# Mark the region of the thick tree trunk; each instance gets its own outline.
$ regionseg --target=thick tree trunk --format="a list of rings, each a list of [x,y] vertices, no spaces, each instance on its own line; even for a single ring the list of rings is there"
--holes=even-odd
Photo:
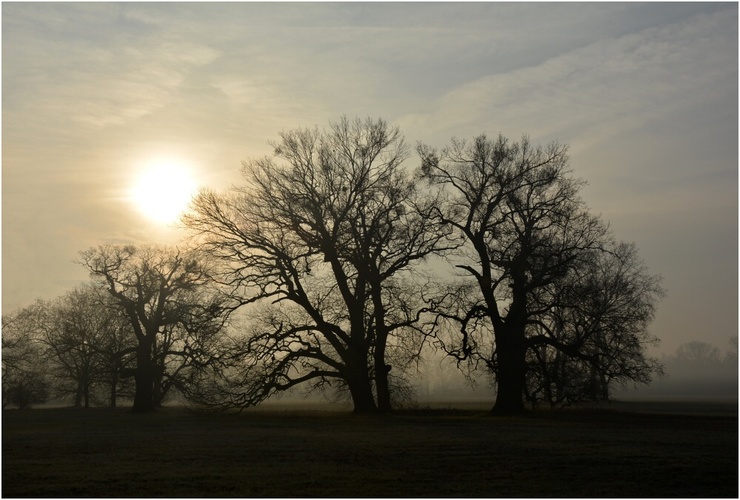
[[[379,277],[372,282],[372,295],[374,307],[375,321],[375,347],[373,353],[374,358],[375,384],[377,399],[378,410],[382,413],[389,413],[391,410],[391,400],[388,374],[390,370],[390,366],[386,364],[385,357],[388,334],[387,328],[385,322],[385,309],[382,298],[382,289]]]
[[[161,408],[164,395],[162,390],[163,368],[161,360],[153,364],[153,374],[154,372],[153,381],[153,404],[155,408]]]
[[[496,378],[497,393],[495,405],[492,410],[492,414],[501,416],[517,414],[524,411],[523,395],[525,386],[526,364],[526,350],[523,333],[511,330],[496,336],[496,348],[498,364],[498,372]]]
[[[350,386],[350,390],[354,406],[353,413],[358,414],[374,414],[378,413],[378,409],[375,403],[371,389],[369,382],[365,387],[359,386],[354,387]]]
[[[385,345],[386,341],[384,334],[377,341],[374,354],[375,382],[377,397],[378,410],[383,413],[389,413],[391,410],[391,404],[389,383],[388,376],[391,367],[385,363]]]
[[[136,386],[133,407],[133,411],[139,413],[155,411],[154,400],[154,366],[152,358],[152,344],[150,340],[141,340],[137,349],[137,365],[135,373],[135,382]]]
[[[358,356],[358,360],[353,363],[347,363],[349,375],[347,380],[354,407],[353,413],[360,414],[378,413],[378,409],[373,396],[371,380],[367,368],[367,355],[363,356]]]

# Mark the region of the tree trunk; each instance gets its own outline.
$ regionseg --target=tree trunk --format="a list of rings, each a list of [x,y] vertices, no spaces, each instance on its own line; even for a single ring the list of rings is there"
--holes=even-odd
[[[74,407],[78,408],[82,407],[82,383],[78,380],[77,386],[75,394]]]
[[[137,351],[137,365],[135,373],[135,382],[136,386],[133,407],[133,411],[139,413],[155,411],[154,400],[153,401],[154,394],[153,390],[154,386],[154,369],[152,357],[152,341],[149,339],[140,339]]]
[[[378,410],[382,413],[389,413],[391,410],[391,404],[389,383],[388,376],[390,370],[390,366],[385,364],[384,354],[385,348],[384,344],[381,348],[379,344],[377,347],[376,345],[375,362],[375,382],[378,404]]]
[[[525,385],[526,365],[526,350],[523,334],[513,329],[496,336],[496,347],[498,366],[498,372],[496,376],[497,390],[496,401],[491,414],[503,416],[516,414],[524,412],[524,405],[522,397]]]
[[[110,408],[116,409],[117,405],[117,378],[118,377],[114,376],[112,382],[111,380],[110,393]]]
[[[110,389],[110,408],[117,408],[117,387],[119,379],[119,375],[122,369],[120,358],[114,357],[112,360],[112,366],[114,367],[111,374]]]
[[[347,382],[354,405],[353,413],[358,414],[378,413],[378,408],[373,397],[371,381],[368,371],[367,364],[367,355],[360,353],[355,360],[348,361],[346,364],[348,372]]]
[[[375,403],[371,389],[369,378],[368,379],[367,384],[350,383],[350,391],[354,406],[353,413],[358,414],[374,414],[378,413],[378,408]]]
[[[382,298],[382,288],[379,279],[374,279],[372,282],[372,296],[374,308],[375,320],[375,348],[373,354],[374,359],[375,381],[375,385],[378,409],[381,413],[389,413],[391,410],[391,404],[389,382],[388,375],[391,367],[385,363],[385,357],[388,334],[387,328],[385,322],[385,310]]]
[[[154,374],[153,379],[153,404],[155,408],[162,408],[162,402],[164,397],[162,383],[164,367],[163,366],[163,360],[157,360],[157,362],[153,364],[153,370]]]
[[[601,394],[600,394],[603,401],[610,401],[609,383],[606,377],[603,373],[599,373],[599,379]]]
[[[87,408],[86,409],[90,407],[90,384],[89,379],[86,379],[84,383],[83,394],[84,404],[84,408]]]
[[[388,376],[391,367],[385,364],[385,356],[387,337],[387,333],[383,324],[384,318],[380,317],[376,321],[377,330],[374,354],[375,384],[377,398],[378,410],[382,413],[389,413],[391,409],[390,390]]]

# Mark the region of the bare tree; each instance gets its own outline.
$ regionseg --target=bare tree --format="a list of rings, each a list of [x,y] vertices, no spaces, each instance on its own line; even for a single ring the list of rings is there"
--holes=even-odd
[[[702,341],[692,341],[681,345],[676,349],[675,358],[685,363],[699,365],[715,365],[720,362],[720,352],[717,347]]]
[[[213,288],[203,256],[166,247],[101,246],[81,252],[81,264],[88,268],[93,279],[108,292],[127,320],[136,339],[135,393],[133,410],[137,412],[152,412],[161,402],[161,381],[164,375],[163,361],[169,355],[177,355],[191,361],[197,357],[197,346],[202,337],[209,337],[218,333],[225,323],[232,308],[227,298]],[[163,339],[175,328],[181,329],[187,342],[179,343],[175,349],[171,343],[162,347]]]
[[[646,356],[646,348],[659,342],[646,331],[654,315],[657,299],[663,294],[658,277],[650,275],[633,244],[604,242],[603,247],[592,251],[579,260],[579,266],[551,287],[552,304],[548,312],[540,317],[534,328],[539,335],[533,335],[530,342],[539,346],[529,352],[537,360],[532,367],[530,377],[539,378],[541,391],[538,397],[552,404],[563,402],[570,403],[585,400],[608,400],[611,387],[615,384],[639,383],[646,384],[650,382],[653,374],[662,374],[663,369],[658,360]],[[537,391],[529,389],[530,399],[538,399]]]
[[[380,120],[349,120],[344,117],[325,131],[305,128],[283,133],[279,142],[273,144],[275,156],[243,163],[245,185],[226,194],[204,192],[195,200],[195,214],[186,218],[186,224],[200,236],[205,248],[228,264],[221,281],[238,289],[244,304],[272,302],[272,309],[262,312],[244,346],[250,375],[263,381],[252,384],[255,391],[245,390],[240,404],[254,404],[276,392],[308,381],[321,385],[334,380],[346,385],[358,413],[390,410],[389,356],[402,366],[411,359],[397,346],[422,343],[422,336],[412,339],[418,304],[400,301],[399,288],[414,286],[414,264],[432,253],[444,234],[431,232],[430,203],[419,200],[414,183],[401,166],[409,151],[399,130]]]
[[[41,336],[47,349],[48,355],[56,367],[55,376],[60,395],[67,395],[71,393],[74,397],[74,406],[89,408],[91,396],[97,381],[97,376],[100,372],[99,359],[93,347],[101,336],[106,323],[99,321],[102,315],[94,307],[90,307],[89,299],[80,288],[70,292],[56,300],[47,304],[46,313],[40,326]]]
[[[472,279],[457,295],[457,309],[440,313],[459,325],[459,342],[448,350],[460,358],[484,364],[495,377],[497,392],[494,414],[508,414],[522,411],[528,367],[528,355],[555,349],[562,355],[577,359],[588,357],[583,350],[593,346],[600,333],[589,332],[590,344],[582,339],[584,331],[574,331],[576,321],[585,321],[583,307],[588,291],[580,281],[595,252],[610,252],[611,237],[607,226],[590,214],[578,194],[582,182],[569,176],[567,148],[554,142],[545,148],[532,146],[526,136],[518,143],[511,143],[500,135],[495,141],[481,135],[472,142],[453,140],[450,146],[440,152],[420,144],[418,151],[422,159],[421,175],[439,188],[446,198],[435,215],[441,225],[451,227],[464,239],[465,245],[451,258],[459,270]],[[655,301],[662,291],[655,280],[640,269],[626,285],[645,285],[638,292],[645,305],[646,319],[651,320]],[[634,349],[641,350],[648,340],[644,321],[634,336]],[[601,347],[609,350],[600,353],[604,360],[626,355],[605,342]],[[580,296],[568,298],[569,303],[562,305],[564,291],[571,289],[575,283],[582,287]],[[558,318],[568,324],[558,324],[555,316],[561,307],[573,314]],[[565,332],[577,339],[573,342],[563,342]],[[620,289],[611,289],[608,293],[620,294]]]
[[[24,410],[34,404],[44,403],[49,399],[51,392],[51,381],[48,375],[44,361],[43,345],[38,340],[34,326],[35,317],[39,311],[39,302],[2,316],[2,406],[15,405]]]
[[[108,406],[112,408],[117,408],[119,397],[133,398],[135,391],[132,377],[135,372],[136,350],[137,343],[130,324],[111,297],[106,297],[97,290],[98,299],[101,299],[100,312],[107,320],[106,326],[94,347],[98,356],[101,369],[100,378],[100,383],[108,388],[107,394]]]
[[[72,290],[58,298],[47,302],[40,302],[39,312],[36,316],[35,321],[39,339],[45,347],[46,358],[53,368],[56,392],[60,396],[72,396],[76,407],[83,406],[87,409],[98,391],[107,387],[113,404],[116,398],[112,395],[118,390],[120,367],[121,363],[117,359],[133,352],[132,344],[116,346],[110,342],[120,337],[121,323],[120,311],[113,310],[99,291],[88,284]],[[111,378],[115,379],[114,387],[110,387]]]

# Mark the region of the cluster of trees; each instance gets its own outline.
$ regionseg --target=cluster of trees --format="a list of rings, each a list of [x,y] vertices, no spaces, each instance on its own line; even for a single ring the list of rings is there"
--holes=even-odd
[[[116,397],[129,389],[120,375],[130,364],[127,354],[131,345],[123,323],[111,309],[106,297],[90,286],[82,286],[52,301],[38,300],[30,306],[3,316],[2,334],[3,374],[3,406],[14,404],[22,408],[44,401],[52,396],[73,398],[75,406],[89,406],[100,401],[106,395],[111,406],[116,406]]]
[[[133,398],[135,411],[150,411],[160,406],[172,390],[184,391],[189,385],[189,380],[205,358],[214,357],[219,337],[233,308],[231,299],[220,292],[210,279],[205,258],[166,247],[101,246],[81,253],[80,263],[89,270],[93,280],[53,301],[41,301],[3,317],[3,405],[12,404],[24,407],[52,396],[61,397],[73,394],[75,406],[88,406],[106,401],[114,408],[119,397]]]
[[[578,194],[582,183],[569,172],[566,146],[534,147],[526,137],[517,142],[480,136],[469,142],[456,140],[441,150],[418,144],[419,167],[412,173],[402,165],[412,154],[399,129],[379,120],[342,118],[327,129],[299,129],[282,133],[271,156],[243,163],[244,184],[225,192],[201,191],[183,221],[192,234],[187,250],[103,246],[82,253],[80,261],[91,273],[92,286],[72,293],[57,304],[45,304],[3,320],[3,370],[23,370],[6,363],[5,346],[22,354],[23,348],[11,343],[33,330],[34,346],[55,360],[50,366],[64,367],[64,356],[74,357],[66,376],[76,394],[96,385],[107,387],[113,401],[130,373],[135,379],[134,410],[152,411],[172,387],[193,401],[217,407],[245,407],[297,386],[349,393],[356,412],[388,412],[408,390],[408,376],[427,344],[453,357],[466,373],[487,372],[496,388],[495,414],[523,411],[526,400],[553,404],[607,398],[614,383],[647,383],[661,365],[646,355],[646,347],[658,341],[647,330],[661,295],[660,279],[647,271],[634,246],[616,241],[605,223],[590,213]],[[244,313],[239,327],[227,327],[237,310]],[[59,338],[75,335],[76,347],[68,348]]]

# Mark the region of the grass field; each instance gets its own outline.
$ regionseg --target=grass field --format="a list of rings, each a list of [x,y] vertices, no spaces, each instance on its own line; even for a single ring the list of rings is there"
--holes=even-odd
[[[537,412],[517,418],[493,418],[478,410],[417,410],[381,417],[360,417],[341,412],[263,410],[238,414],[204,414],[176,408],[164,409],[155,414],[139,415],[123,410],[52,409],[3,412],[2,496],[7,497],[494,497],[738,497],[738,434],[737,405],[712,407],[641,404],[602,409]]]

